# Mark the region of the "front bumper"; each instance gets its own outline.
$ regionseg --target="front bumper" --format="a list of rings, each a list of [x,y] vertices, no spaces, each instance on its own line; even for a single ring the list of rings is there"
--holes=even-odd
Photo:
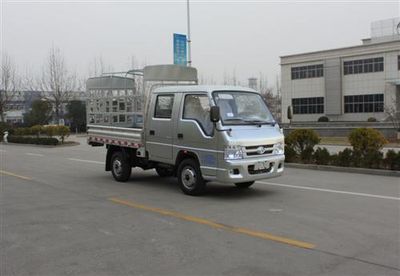
[[[269,178],[276,177],[282,175],[284,170],[284,163],[285,155],[273,155],[267,157],[249,158],[237,160],[224,160],[217,170],[216,175],[216,180],[220,182],[233,183],[247,182],[259,180]],[[265,163],[266,161],[269,165],[269,167],[262,170],[253,170],[254,166],[260,162]]]

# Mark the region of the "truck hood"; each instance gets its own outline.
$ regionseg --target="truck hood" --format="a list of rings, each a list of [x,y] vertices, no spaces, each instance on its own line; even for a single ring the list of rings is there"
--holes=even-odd
[[[260,127],[252,125],[247,126],[228,126],[232,129],[229,133],[225,132],[225,138],[227,142],[231,145],[252,146],[264,145],[273,144],[284,141],[284,135],[280,131],[278,127],[267,125],[263,125]]]

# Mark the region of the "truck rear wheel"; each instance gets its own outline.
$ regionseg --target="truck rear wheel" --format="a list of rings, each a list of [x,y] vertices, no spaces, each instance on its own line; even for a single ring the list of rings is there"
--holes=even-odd
[[[202,177],[200,168],[198,163],[193,159],[185,159],[179,164],[177,176],[178,176],[178,181],[181,189],[185,194],[194,196],[203,194],[205,192],[206,184]]]
[[[251,181],[249,182],[235,183],[235,185],[239,188],[243,189],[248,188],[255,183],[253,182],[255,181]]]
[[[125,182],[129,180],[131,174],[131,170],[132,170],[130,162],[124,156],[122,152],[118,151],[114,152],[111,158],[111,171],[113,176],[115,180],[121,182]]]

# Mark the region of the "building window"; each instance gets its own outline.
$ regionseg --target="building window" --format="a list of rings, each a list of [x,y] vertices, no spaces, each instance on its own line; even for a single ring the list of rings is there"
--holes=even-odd
[[[291,70],[291,74],[292,80],[297,79],[315,78],[319,77],[323,77],[323,65],[321,64],[317,65],[313,65],[297,67],[292,67]]]
[[[400,54],[398,57],[398,70],[400,70]]]
[[[344,97],[344,101],[345,113],[358,113],[379,112],[383,112],[384,110],[384,94],[368,94],[366,95],[354,95],[346,96]]]
[[[293,110],[293,114],[319,114],[324,113],[324,98],[322,97],[313,97],[311,98],[293,98],[292,101]]]
[[[350,61],[346,61],[343,63],[344,67],[344,75],[358,74],[365,73],[381,72],[384,71],[384,60],[383,56],[378,58],[374,58],[355,60]]]

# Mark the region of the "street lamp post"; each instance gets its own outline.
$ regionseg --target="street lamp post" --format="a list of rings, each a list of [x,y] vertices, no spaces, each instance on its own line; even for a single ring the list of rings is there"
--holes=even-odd
[[[188,52],[188,59],[187,63],[190,68],[192,64],[191,53],[191,43],[190,26],[190,9],[189,0],[187,0],[187,34]]]

